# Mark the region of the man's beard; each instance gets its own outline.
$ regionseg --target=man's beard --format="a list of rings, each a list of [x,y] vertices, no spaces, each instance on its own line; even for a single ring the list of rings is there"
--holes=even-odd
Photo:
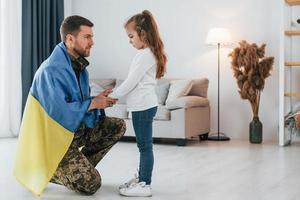
[[[74,50],[79,56],[84,57],[88,57],[90,53],[85,51],[82,49],[76,48],[75,46]]]

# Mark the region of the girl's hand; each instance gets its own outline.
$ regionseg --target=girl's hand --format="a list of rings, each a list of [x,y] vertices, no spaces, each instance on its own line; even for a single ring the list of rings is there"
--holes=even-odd
[[[107,89],[100,93],[99,95],[107,97],[111,92],[112,94],[113,89],[112,91],[112,88],[107,88]]]

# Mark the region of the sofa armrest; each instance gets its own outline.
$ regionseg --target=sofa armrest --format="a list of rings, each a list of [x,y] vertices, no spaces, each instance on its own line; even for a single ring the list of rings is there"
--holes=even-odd
[[[185,108],[198,107],[204,107],[209,106],[209,100],[206,98],[198,96],[182,96],[184,97],[180,97],[172,101],[168,102],[167,101],[166,108],[171,109]]]

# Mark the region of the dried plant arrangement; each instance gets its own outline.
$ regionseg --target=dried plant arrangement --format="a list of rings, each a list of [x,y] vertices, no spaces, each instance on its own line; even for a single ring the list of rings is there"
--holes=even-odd
[[[250,44],[245,41],[241,41],[239,44],[239,47],[236,48],[228,55],[232,58],[231,65],[235,78],[237,79],[238,91],[242,99],[248,100],[251,105],[253,113],[253,117],[258,117],[260,100],[260,96],[265,84],[265,79],[270,76],[270,71],[272,70],[274,62],[274,57],[265,57],[265,50],[266,44],[262,44],[259,48],[256,43]]]

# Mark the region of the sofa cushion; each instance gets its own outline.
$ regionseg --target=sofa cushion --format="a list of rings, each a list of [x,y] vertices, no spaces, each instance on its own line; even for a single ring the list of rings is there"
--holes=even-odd
[[[105,90],[105,89],[98,84],[94,83],[95,82],[90,82],[91,96],[96,96],[100,93]]]
[[[127,106],[124,104],[116,104],[112,107],[106,108],[105,110],[106,116],[113,117],[121,118],[124,119],[128,118]]]
[[[207,97],[207,93],[209,81],[207,78],[204,78],[200,79],[194,79],[193,81],[193,85],[189,93],[189,95],[194,96],[198,96]]]
[[[182,96],[186,96],[190,91],[192,87],[193,83],[193,81],[191,80],[172,80],[171,83],[168,95],[166,102],[167,108],[170,101],[171,102],[178,98]]]
[[[158,105],[157,112],[155,116],[154,115],[154,120],[166,120],[166,121],[171,119],[170,112],[170,110],[165,107],[167,106],[162,105]],[[132,119],[132,113],[130,112],[128,116],[128,119]]]
[[[196,96],[184,96],[179,98],[178,98],[173,101],[169,102],[167,106],[166,104],[166,108],[171,109],[185,108],[196,107],[205,107],[209,105],[209,102],[207,98]]]
[[[169,91],[170,86],[170,82],[166,82],[158,81],[157,86],[156,85],[155,89],[158,99],[158,103],[162,105],[165,105],[166,101]]]

